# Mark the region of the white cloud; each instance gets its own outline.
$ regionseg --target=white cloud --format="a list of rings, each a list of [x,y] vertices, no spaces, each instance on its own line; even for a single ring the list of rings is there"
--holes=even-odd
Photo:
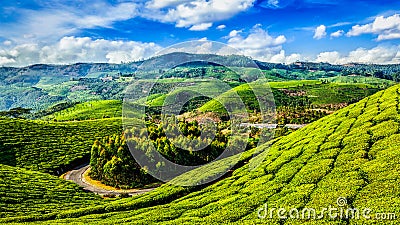
[[[331,37],[334,38],[340,37],[343,36],[344,32],[343,30],[339,30],[335,32],[330,34]]]
[[[245,55],[250,56],[256,59],[268,61],[272,59],[272,57],[278,54],[281,54],[282,46],[286,41],[286,37],[282,35],[275,37],[269,35],[267,31],[263,29],[257,24],[247,35],[248,36],[244,35],[242,31],[232,30],[229,35],[227,43],[231,46],[241,51]]]
[[[161,55],[176,52],[183,52],[195,54],[218,54],[220,49],[224,46],[223,45],[209,41],[206,37],[205,37],[195,41],[183,42],[173,46],[166,48],[156,54]]]
[[[371,23],[363,25],[357,25],[353,26],[351,30],[347,33],[347,36],[358,36],[364,34],[374,34],[378,35],[377,40],[379,41],[392,39],[396,39],[400,38],[400,16],[399,14],[395,14],[393,15],[385,18],[384,16],[380,16],[376,17],[374,21]]]
[[[213,53],[225,55],[234,54],[243,54],[262,61],[278,63],[292,63],[296,61],[309,60],[319,62],[326,62],[334,64],[344,64],[352,62],[361,63],[387,64],[400,63],[400,46],[378,46],[370,49],[360,48],[354,50],[346,54],[342,54],[336,51],[326,52],[321,52],[314,58],[307,58],[297,53],[287,54],[281,45],[286,42],[286,38],[282,35],[275,37],[269,35],[267,31],[259,27],[255,27],[248,34],[238,33],[234,36],[228,39],[228,44],[240,51],[238,52],[231,48],[222,46],[212,42],[207,41],[207,38],[200,39],[201,43],[196,45],[187,44],[173,47],[163,51],[161,47],[153,43],[146,43],[131,41],[113,41],[101,39],[93,39],[86,37],[65,37],[61,39],[53,45],[23,44],[0,48],[0,65],[13,66],[24,66],[30,64],[43,63],[60,64],[67,64],[79,62],[103,62],[118,63],[138,60],[152,56],[160,51],[164,54],[177,51],[181,52],[200,53]]]
[[[326,32],[326,27],[325,25],[321,25],[319,26],[314,30],[314,34],[313,38],[318,40],[323,38],[326,37],[327,33]]]
[[[209,29],[212,25],[212,23],[201,23],[203,24],[194,25],[188,30],[195,31],[203,31]]]
[[[15,63],[15,60],[14,59],[2,56],[0,56],[0,65],[6,65]]]
[[[378,64],[387,64],[400,63],[400,46],[389,46],[391,47],[383,46],[378,46],[370,49],[360,48],[350,52],[346,55],[341,55],[338,51],[327,52],[323,52],[318,55],[316,61],[319,62],[326,62],[334,64],[344,64],[353,62],[357,63]]]
[[[224,24],[217,26],[216,29],[221,30],[225,29],[226,27],[226,25],[222,25]]]
[[[294,54],[296,53],[287,56],[285,52],[285,50],[281,50],[279,53],[271,57],[272,58],[268,61],[270,62],[275,63],[282,63],[289,64],[298,61],[302,59],[302,56],[299,54]]]
[[[36,40],[56,41],[64,36],[73,34],[83,29],[99,27],[111,27],[114,22],[126,20],[137,16],[138,12],[138,5],[131,2],[127,2],[111,5],[102,1],[90,1],[89,3],[85,3],[79,8],[73,7],[66,5],[56,5],[60,3],[54,2],[55,6],[36,10],[26,9],[19,9],[18,12],[20,19],[12,23],[0,23],[2,27],[0,31],[0,35],[21,43]]]
[[[394,33],[380,34],[377,39],[378,41],[387,40],[396,39],[400,39],[400,32],[398,33]]]
[[[146,43],[131,41],[113,41],[101,39],[94,40],[87,37],[64,37],[55,44],[40,46],[37,44],[21,44],[8,49],[4,49],[0,50],[0,65],[23,66],[30,64],[42,63],[57,64],[67,64],[79,62],[104,62],[117,63],[137,60],[150,57],[163,48],[153,43]]]
[[[269,47],[274,46],[278,46],[286,42],[286,40],[285,36],[281,35],[275,38],[269,35],[267,31],[262,29],[263,28],[255,27],[250,32],[247,37],[243,37],[243,36],[239,34],[239,32],[235,30],[231,31],[230,36],[231,37],[228,41],[228,44],[241,49],[257,49]]]
[[[154,0],[146,4],[146,9],[141,14],[142,17],[168,23],[175,23],[176,27],[189,27],[198,26],[202,24],[208,24],[223,20],[228,19],[241,12],[245,11],[253,6],[255,0],[201,0],[181,1],[169,0],[165,2],[160,0]]]
[[[83,1],[75,2],[53,0],[47,1],[37,1],[38,9],[15,8],[12,12],[17,20],[10,22],[4,21],[0,21],[0,37],[11,40],[17,43],[27,43],[44,41],[53,43],[65,36],[79,35],[82,30],[100,27],[107,28],[113,28],[115,22],[128,20],[137,17],[139,17],[164,23],[168,23],[175,24],[176,27],[183,27],[192,30],[205,30],[211,27],[215,22],[225,20],[247,10],[253,6],[256,0],[160,0],[144,1],[140,0],[116,1],[113,4],[103,0]]]
[[[175,7],[183,3],[189,2],[192,0],[154,0],[147,2],[146,7],[154,9],[161,9],[167,7]]]
[[[339,22],[328,26],[329,28],[340,27],[344,26],[349,25],[352,23],[350,22]]]
[[[234,37],[238,35],[238,34],[242,32],[241,30],[233,30],[229,33],[229,37]]]
[[[319,62],[324,62],[334,64],[343,64],[344,62],[341,58],[341,57],[340,53],[336,51],[331,51],[333,52],[321,52],[317,57],[316,61]]]
[[[8,46],[12,45],[12,42],[9,40],[7,40],[3,42],[3,45]]]

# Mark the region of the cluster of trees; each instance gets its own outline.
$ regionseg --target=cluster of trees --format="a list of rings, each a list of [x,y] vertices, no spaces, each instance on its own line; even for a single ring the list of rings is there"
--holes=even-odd
[[[284,64],[280,64],[268,63],[256,61],[257,64],[261,69],[266,71],[266,74],[276,77],[286,79],[316,79],[336,76],[340,74],[345,76],[350,75],[359,75],[367,77],[373,77],[391,80],[398,82],[400,81],[400,64],[386,65],[370,65],[353,63],[345,65],[334,65],[327,63],[298,62],[291,64],[286,65]]]
[[[195,121],[190,122],[186,121],[178,121],[176,124],[164,119],[164,123],[156,123],[153,121],[147,121],[147,128],[140,129],[134,128],[126,131],[121,135],[115,135],[98,140],[94,144],[92,148],[90,164],[92,168],[89,175],[93,178],[111,186],[123,188],[137,187],[156,181],[147,173],[146,168],[141,168],[134,159],[129,150],[128,145],[137,151],[141,152],[150,158],[156,160],[153,150],[158,152],[170,161],[180,165],[192,166],[197,165],[201,165],[210,162],[219,156],[225,149],[227,145],[229,134],[220,131],[226,128],[229,124],[225,122],[217,124],[215,137],[211,135],[211,127],[204,126]],[[160,170],[164,165],[160,162],[154,162]],[[173,136],[176,134],[183,134],[179,135]]]
[[[96,120],[79,122],[58,123],[35,120],[0,118],[0,164],[10,165],[37,171],[49,173],[53,175],[59,175],[87,161],[90,157],[90,149],[96,139],[122,131],[122,124],[121,119]]]
[[[277,108],[277,120],[279,124],[305,124],[313,122],[327,115],[329,114],[326,110],[318,109],[311,109],[308,107],[292,107],[282,106]]]
[[[123,188],[138,186],[152,182],[154,179],[149,175],[139,166],[130,153],[126,142],[125,135],[114,135],[112,136],[103,138],[102,140],[96,140],[92,146],[90,164],[91,168],[89,176],[97,180],[99,180],[108,185],[116,187]]]
[[[18,108],[13,108],[7,111],[2,111],[0,112],[0,116],[6,117],[17,118],[21,117],[22,116],[30,113],[31,109],[21,108],[23,107],[16,107]]]

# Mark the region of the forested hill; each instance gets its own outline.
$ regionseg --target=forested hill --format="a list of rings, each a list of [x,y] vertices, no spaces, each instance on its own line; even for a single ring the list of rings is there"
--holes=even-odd
[[[115,75],[132,75],[138,68],[142,64],[151,61],[154,68],[162,67],[163,68],[168,68],[169,63],[179,58],[182,61],[190,61],[199,57],[210,62],[217,62],[222,65],[238,67],[253,67],[256,65],[262,70],[281,69],[290,71],[297,70],[303,71],[308,70],[313,70],[329,72],[329,71],[340,72],[346,75],[354,74],[358,75],[369,76],[394,80],[400,80],[400,64],[384,65],[370,65],[353,63],[344,65],[334,65],[327,63],[298,62],[290,64],[271,63],[258,61],[256,60],[254,65],[247,57],[235,55],[228,56],[206,55],[197,55],[185,53],[171,53],[166,55],[149,59],[145,61],[130,62],[118,64],[102,63],[80,63],[69,65],[52,65],[40,64],[23,67],[0,67],[0,84],[12,84],[16,82],[21,82],[33,84],[39,82],[41,76],[67,77],[71,78],[76,77],[103,77]],[[190,65],[193,66],[215,65],[211,63],[196,63]],[[182,66],[188,66],[187,63]],[[170,66],[173,67],[172,63]]]

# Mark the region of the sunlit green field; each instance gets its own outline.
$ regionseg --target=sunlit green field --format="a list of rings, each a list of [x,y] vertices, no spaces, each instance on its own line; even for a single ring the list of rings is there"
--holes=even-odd
[[[59,223],[94,224],[119,224],[123,223],[138,224],[164,223],[169,224],[187,224],[192,223],[203,224],[218,223],[251,224],[376,224],[382,222],[374,219],[338,219],[332,220],[327,217],[317,220],[279,219],[275,217],[262,219],[257,216],[257,211],[267,203],[268,207],[283,208],[315,208],[318,213],[325,207],[336,206],[338,197],[346,198],[347,202],[346,208],[370,208],[372,216],[378,213],[400,213],[399,180],[400,162],[399,109],[400,87],[398,85],[366,98],[319,120],[268,145],[264,145],[240,155],[240,166],[229,176],[208,186],[187,188],[164,185],[150,193],[92,207],[73,210],[67,210],[62,213],[0,220],[4,222],[33,221],[49,224]],[[211,166],[199,171],[199,175],[193,178],[200,179],[212,174]],[[222,168],[230,163],[229,158],[224,161],[216,162],[217,168]],[[398,220],[387,221],[393,224],[397,224]]]

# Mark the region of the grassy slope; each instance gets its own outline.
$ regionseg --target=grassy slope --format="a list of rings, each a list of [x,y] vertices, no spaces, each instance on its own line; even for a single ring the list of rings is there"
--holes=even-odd
[[[78,223],[127,224],[148,224],[158,222],[169,224],[202,223],[202,224],[221,223],[252,224],[256,223],[277,224],[374,224],[381,221],[371,220],[340,220],[330,221],[326,219],[316,221],[265,219],[258,219],[256,211],[266,203],[271,207],[297,208],[312,207],[318,210],[325,207],[336,206],[337,197],[347,198],[349,208],[371,208],[373,213],[383,212],[400,214],[400,139],[399,127],[400,118],[399,111],[400,85],[378,93],[322,119],[280,139],[269,148],[263,146],[258,149],[261,153],[246,164],[233,172],[231,176],[207,187],[185,195],[189,190],[184,188],[165,185],[148,194],[97,207],[64,212],[57,220],[44,221],[44,223]],[[249,171],[249,166],[257,165],[261,162],[255,170]],[[400,222],[396,219],[392,224]]]
[[[390,80],[383,79],[374,77],[356,76],[337,76],[333,77],[320,79],[322,80],[325,80],[330,82],[341,83],[355,83],[368,84],[372,85],[376,87],[383,86],[390,86],[395,84],[395,82]]]
[[[227,85],[222,85],[222,84],[218,82],[214,82],[207,80],[206,81],[193,79],[189,79],[184,82],[188,83],[192,83],[194,85],[190,86],[180,87],[176,87],[174,90],[167,94],[162,94],[156,97],[150,96],[147,100],[146,105],[154,107],[159,106],[163,106],[164,102],[167,97],[173,99],[178,95],[183,92],[194,91],[192,92],[200,93],[207,96],[211,97],[216,95],[218,93],[223,93],[224,90],[228,90],[231,88]]]
[[[67,121],[80,120],[97,119],[118,117],[122,117],[122,102],[118,100],[100,100],[98,101],[92,101],[75,105],[76,106],[61,111],[45,117],[42,119],[48,120]]]
[[[320,81],[312,80],[289,80],[291,81],[273,82],[269,82],[270,88],[278,89],[283,88],[293,88],[306,85],[317,85],[322,83]]]
[[[343,103],[356,102],[375,93],[380,90],[383,90],[374,86],[366,84],[352,83],[330,83],[326,84],[322,84],[318,86],[307,86],[300,89],[304,90],[310,98],[314,105],[334,104]]]
[[[342,83],[334,83],[322,84],[321,81],[311,80],[298,80],[294,81],[270,82],[267,84],[258,84],[254,86],[261,89],[264,85],[266,89],[271,88],[272,90],[281,89],[287,89],[295,91],[305,91],[307,96],[309,96],[312,103],[317,105],[322,104],[333,104],[350,102],[369,96],[377,92],[379,89],[372,85],[357,83],[350,83],[346,84]],[[216,100],[211,100],[198,109],[203,112],[223,112],[223,106],[218,102],[226,103],[230,100],[235,92],[238,93],[247,105],[251,104],[251,101],[255,101],[255,98],[248,95],[251,90],[248,84],[243,84],[217,97]],[[279,99],[275,99],[275,104],[278,106],[284,104],[285,99],[281,99],[281,103]]]
[[[90,155],[91,146],[96,139],[116,133],[122,132],[122,122],[120,118],[73,122],[49,122],[35,121],[16,119],[0,119],[0,164],[21,167],[37,171],[59,174],[75,163],[83,163],[79,161]]]
[[[224,105],[235,105],[237,98],[235,98],[238,94],[242,100],[245,104],[248,110],[250,105],[259,105],[254,103],[258,102],[249,84],[243,84],[232,89],[220,95],[214,99],[209,101],[199,108],[199,111],[204,112],[215,112],[224,113],[225,109]],[[267,90],[269,87],[267,83],[262,83],[264,84],[257,84],[251,87],[256,87],[257,89],[265,87]]]
[[[92,193],[84,192],[81,187],[75,184],[44,173],[36,172],[0,164],[0,175],[1,179],[0,188],[0,218],[8,217],[31,216],[46,214],[51,212],[53,213],[79,207],[87,207],[99,205],[103,202],[100,197]]]

